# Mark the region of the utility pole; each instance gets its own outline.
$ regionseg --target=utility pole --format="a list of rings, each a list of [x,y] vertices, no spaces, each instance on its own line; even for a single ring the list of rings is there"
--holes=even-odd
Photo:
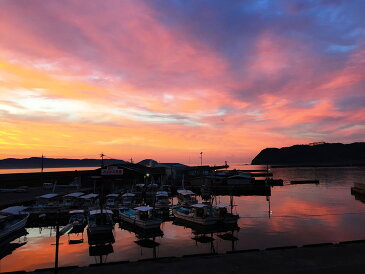
[[[44,163],[44,156],[42,152],[41,163],[41,182],[43,188],[43,177]]]
[[[203,152],[200,152],[200,157],[201,165],[202,167],[202,156]]]
[[[107,156],[102,153],[100,154],[101,160],[101,167],[104,167],[104,156]]]

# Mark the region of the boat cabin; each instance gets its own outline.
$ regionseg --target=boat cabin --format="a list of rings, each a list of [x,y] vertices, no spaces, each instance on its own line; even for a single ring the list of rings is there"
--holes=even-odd
[[[153,212],[152,214],[153,207],[147,206],[140,206],[133,209],[136,211],[136,214],[140,220],[145,220],[152,219],[153,217]]]
[[[55,193],[48,193],[50,194],[45,194],[38,197],[36,204],[37,207],[56,207],[60,206],[62,200],[59,194]]]
[[[170,203],[168,192],[164,191],[158,191],[155,196],[156,198],[155,204],[156,208],[164,208],[169,207]]]
[[[88,222],[89,226],[108,225],[114,225],[112,217],[113,213],[111,210],[103,209],[104,210],[98,209],[96,210],[91,210],[89,213],[89,218]]]
[[[126,193],[122,195],[122,202],[123,206],[130,206],[134,204],[134,202],[136,194],[132,193]]]
[[[208,209],[208,205],[204,204],[195,204],[190,207],[192,207],[192,211],[195,217],[198,217],[203,218],[209,215],[211,215]]]
[[[73,192],[75,193],[70,193],[66,195],[64,195],[62,201],[63,199],[63,206],[68,207],[76,207],[80,205],[81,205],[81,203],[79,197],[80,197],[86,194],[82,192]]]
[[[98,200],[99,195],[94,193],[90,193],[79,197],[82,202],[82,205],[86,207],[89,207],[98,206],[99,202],[99,198]]]
[[[196,195],[195,193],[190,190],[183,189],[181,190],[177,190],[177,194],[178,202],[179,204],[185,206],[189,206],[197,202]]]
[[[106,206],[109,207],[114,208],[118,206],[119,200],[120,195],[115,193],[110,194],[106,195]]]

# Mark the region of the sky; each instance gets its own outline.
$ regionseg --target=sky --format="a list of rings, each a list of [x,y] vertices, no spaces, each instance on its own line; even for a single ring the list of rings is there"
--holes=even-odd
[[[0,158],[37,156],[79,158],[98,158],[101,152],[112,158],[141,160],[151,158],[164,162],[200,163],[200,152],[203,152],[203,162],[213,164],[228,162],[249,162],[265,147],[281,147],[320,141],[351,143],[365,140],[365,1],[359,0],[276,0],[219,1],[209,0],[164,0],[52,1],[32,0],[24,1],[0,0]]]

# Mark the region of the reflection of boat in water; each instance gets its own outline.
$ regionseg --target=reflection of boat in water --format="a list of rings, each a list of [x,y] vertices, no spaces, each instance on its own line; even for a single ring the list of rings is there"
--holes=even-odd
[[[111,233],[114,227],[114,223],[112,218],[113,212],[110,210],[102,209],[98,209],[96,210],[92,210],[89,212],[88,221],[88,235],[96,235],[100,234]]]
[[[95,258],[95,262],[100,264],[105,263],[107,259],[107,255],[114,252],[114,250],[112,244],[115,243],[115,239],[113,233],[109,232],[110,233],[106,233],[97,235],[89,235],[88,237],[89,249],[89,256],[94,256]],[[104,262],[103,260],[103,256],[105,256]],[[97,262],[97,258],[99,258],[99,262]]]
[[[120,208],[119,211],[120,220],[130,223],[134,225],[145,229],[158,228],[159,228],[161,223],[162,223],[162,220],[154,217],[152,213],[153,208],[148,206],[140,206],[133,209],[125,208]]]
[[[215,214],[214,210],[210,205],[204,204],[194,204],[189,208],[178,206],[173,207],[173,213],[175,217],[184,221],[204,226],[218,224],[216,223],[220,220],[219,219]]]
[[[10,234],[4,239],[0,241],[0,260],[8,255],[10,255],[13,251],[27,243],[27,240],[25,236],[22,240],[22,237],[28,234],[26,230],[23,228],[11,234]],[[14,242],[14,241],[18,239],[18,241]]]
[[[25,225],[30,214],[23,211],[27,208],[26,207],[20,206],[12,206],[14,207],[9,207],[0,211],[0,240],[4,239],[11,234],[25,227]]]

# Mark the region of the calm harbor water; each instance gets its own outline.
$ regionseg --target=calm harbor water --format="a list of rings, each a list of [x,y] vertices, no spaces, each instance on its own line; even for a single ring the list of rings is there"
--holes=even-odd
[[[115,241],[104,250],[90,251],[86,231],[81,235],[65,235],[61,237],[60,242],[59,265],[64,266],[76,265],[83,266],[102,261],[107,262],[126,260],[132,261],[147,258],[171,256],[180,256],[188,254],[217,252],[224,253],[231,250],[261,248],[288,245],[299,245],[326,242],[336,242],[348,240],[365,239],[365,204],[356,199],[351,195],[350,188],[356,182],[363,182],[365,175],[365,167],[353,167],[349,168],[279,168],[270,170],[274,173],[274,178],[282,178],[286,185],[272,188],[271,198],[263,196],[242,196],[234,198],[235,210],[241,217],[238,222],[239,230],[232,231],[235,238],[223,236],[228,232],[217,232],[211,231],[198,241],[194,239],[197,235],[193,229],[174,224],[171,220],[160,225],[163,235],[154,237],[155,244],[151,241],[139,242],[140,238],[137,234],[116,225],[114,232]],[[25,243],[0,260],[0,271],[32,270],[40,268],[52,267],[54,263],[55,241],[55,229],[50,227],[42,228],[26,228],[28,234],[13,241],[13,243]],[[299,180],[302,179],[320,179],[320,185],[289,185],[290,180]],[[229,196],[218,196],[218,201],[222,203],[229,203]],[[81,239],[83,236],[85,242],[77,244],[69,244],[69,240]],[[103,253],[109,255],[96,256]]]

